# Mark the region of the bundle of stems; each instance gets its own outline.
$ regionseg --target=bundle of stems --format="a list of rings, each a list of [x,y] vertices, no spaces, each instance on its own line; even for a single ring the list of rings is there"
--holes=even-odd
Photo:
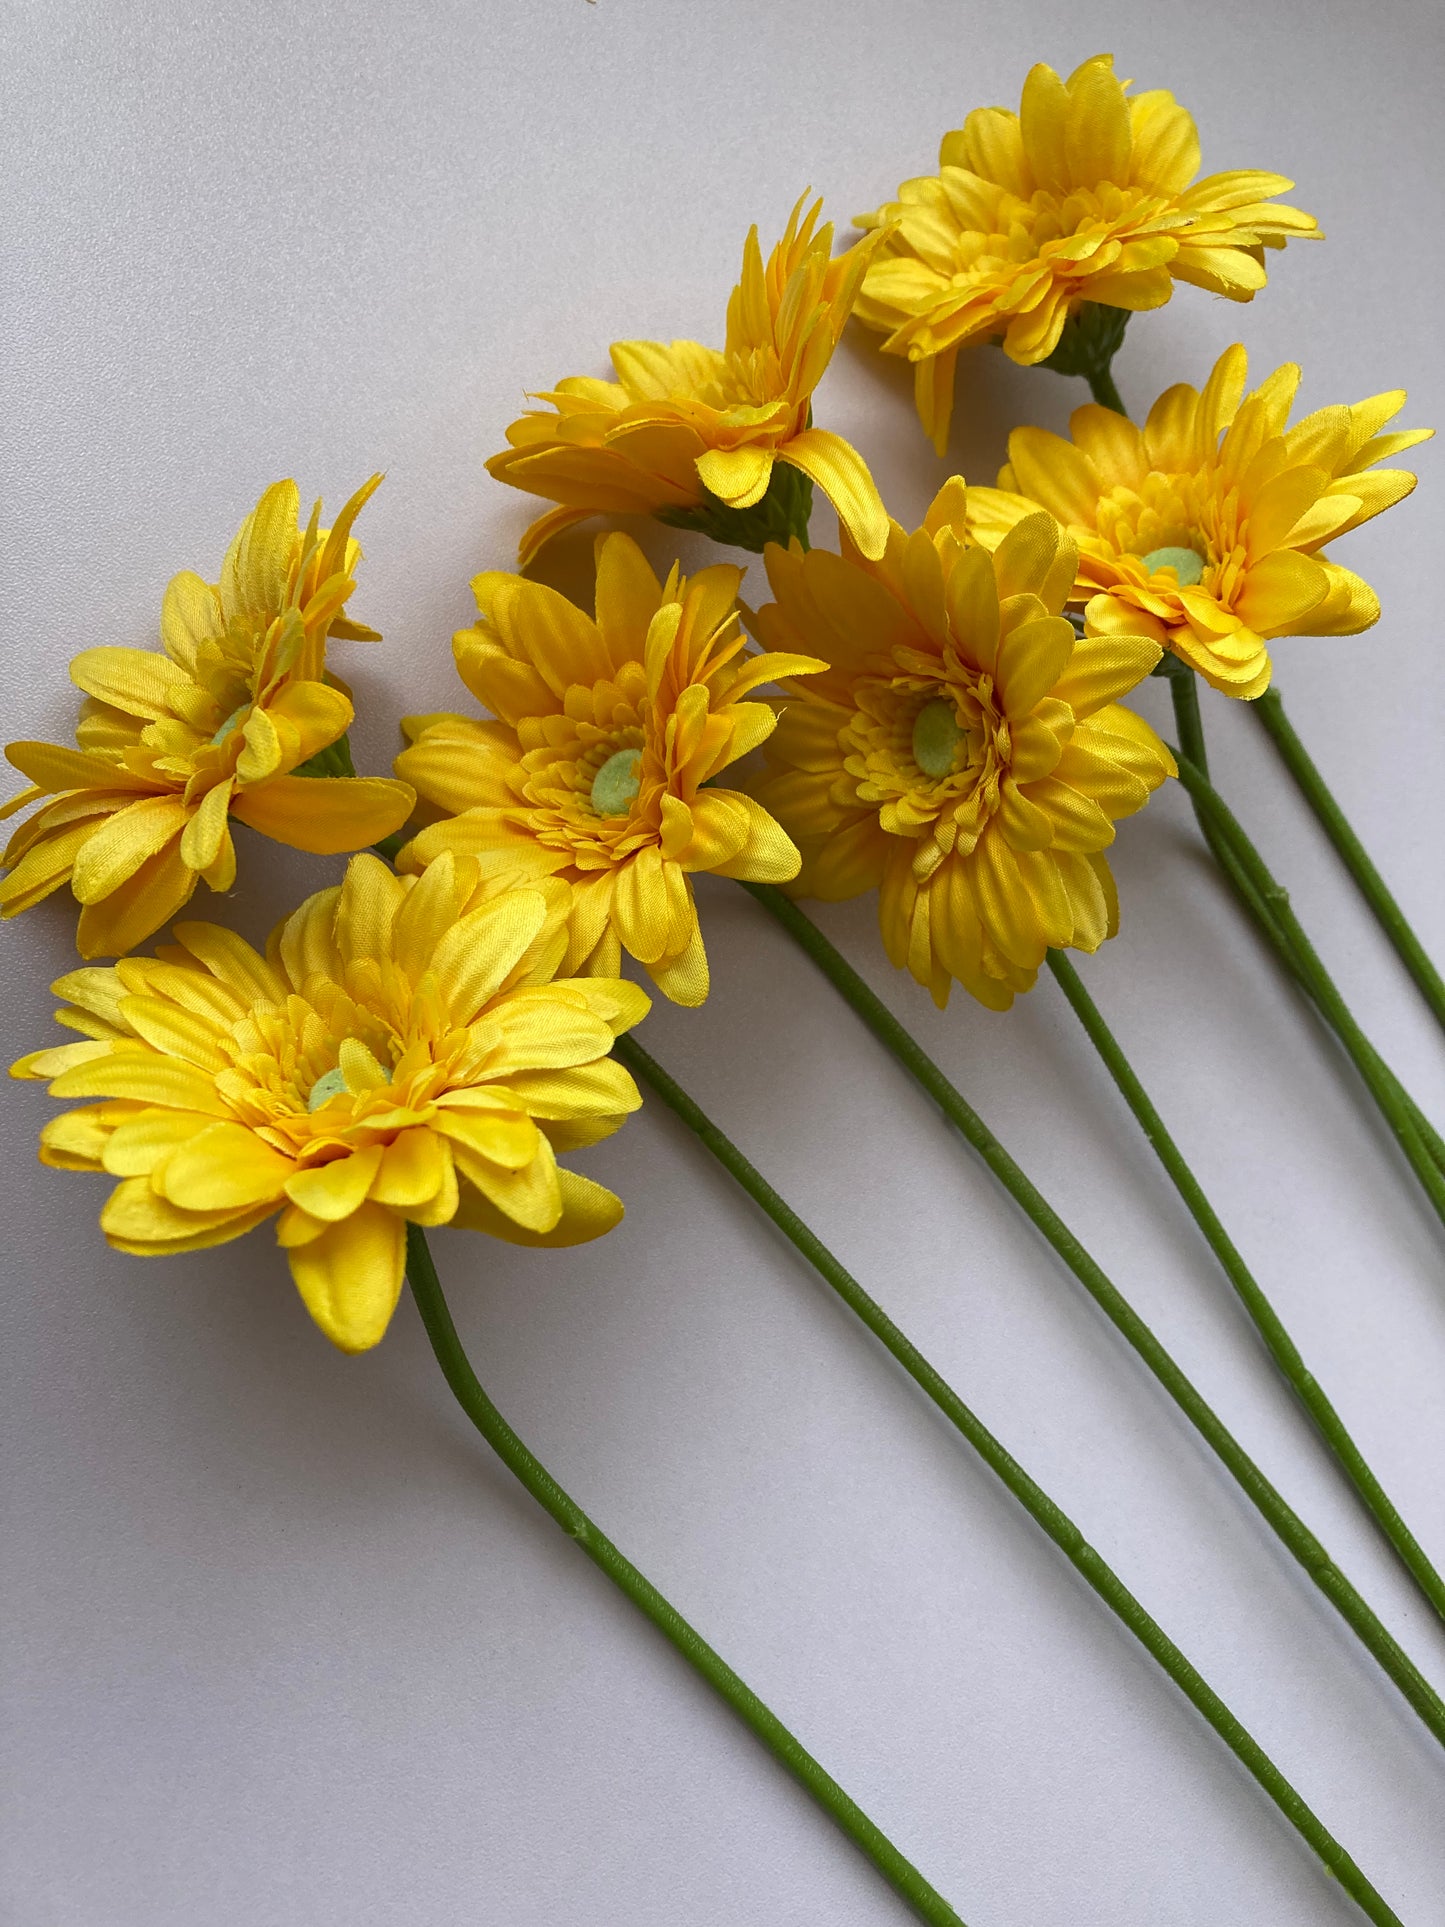
[[[1075,1236],[964,1097],[818,927],[792,901],[771,885],[742,885],[788,932],[871,1030],[952,1122],[1213,1450],[1284,1545],[1383,1668],[1438,1741],[1445,1745],[1445,1703],[1309,1528],[1262,1471],[1132,1305]]]
[[[1069,1518],[990,1432],[831,1252],[665,1071],[631,1038],[618,1038],[615,1053],[657,1092],[926,1393],[1208,1722],[1375,1927],[1404,1927],[1396,1913],[1270,1757]],[[590,1559],[640,1610],[761,1740],[930,1927],[964,1927],[959,1916],[712,1648],[574,1502],[519,1438],[484,1391],[460,1343],[422,1229],[413,1225],[407,1230],[408,1275],[420,1315],[444,1375],[462,1410],[516,1478]]]

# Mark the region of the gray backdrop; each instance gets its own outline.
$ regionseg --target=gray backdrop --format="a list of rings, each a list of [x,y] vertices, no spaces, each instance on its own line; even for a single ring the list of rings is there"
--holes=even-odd
[[[3,560],[6,735],[63,736],[74,719],[64,664],[82,645],[151,642],[169,574],[214,569],[241,514],[278,474],[334,505],[375,466],[389,477],[361,526],[368,557],[354,606],[388,641],[345,657],[359,694],[358,764],[385,769],[399,713],[458,701],[447,645],[478,567],[507,565],[530,506],[482,472],[528,387],[602,366],[615,336],[717,337],[747,223],[770,237],[810,181],[842,222],[933,162],[938,135],[974,104],[1015,101],[1028,64],[1115,49],[1121,72],[1176,90],[1201,122],[1207,168],[1279,168],[1330,237],[1273,259],[1270,289],[1244,310],[1188,290],[1132,331],[1117,373],[1136,406],[1243,336],[1257,372],[1300,358],[1306,407],[1409,385],[1408,422],[1440,420],[1439,17],[1427,4],[1010,6],[925,0],[669,5],[657,0],[192,7],[128,3],[7,7]],[[34,1163],[43,1092],[6,1094],[6,1803],[0,1913],[14,1927],[518,1927],[600,1920],[630,1927],[870,1927],[906,1917],[894,1895],[488,1456],[450,1403],[409,1303],[376,1353],[344,1359],[309,1324],[267,1233],[202,1256],[148,1264],[107,1252],[93,1222],[103,1186]],[[1322,1927],[1352,1910],[1213,1736],[907,1382],[656,1105],[585,1163],[628,1199],[626,1225],[597,1248],[538,1256],[447,1233],[435,1241],[465,1339],[497,1400],[560,1476],[979,1927]],[[645,1036],[1067,1505],[1416,1927],[1445,1920],[1440,1754],[1071,1280],[784,938],[730,885],[701,890],[716,990],[700,1015],[659,1007]],[[1320,1375],[1423,1540],[1445,1559],[1442,1236],[1353,1084],[1221,893],[1174,787],[1116,845],[1125,933],[1084,971]],[[883,961],[866,900],[821,919],[946,1064],[1443,1686],[1445,1644],[1324,1461],[1050,981],[1005,1018],[958,1001],[944,1017]],[[1300,725],[1437,956],[1443,953],[1439,455],[1423,450],[1421,494],[1347,543],[1387,611],[1367,639],[1285,643],[1279,680]],[[1440,1115],[1443,1045],[1243,711],[1209,703],[1217,761],[1378,1042]],[[856,439],[905,522],[952,468],[989,480],[1014,421],[1062,425],[1083,388],[981,353],[965,373],[949,464],[934,460],[910,416],[907,372],[850,337],[820,398],[820,418]],[[67,966],[73,910],[61,898],[4,932],[6,1054],[50,1040],[48,979]],[[336,867],[250,842],[233,913],[255,935]],[[584,585],[587,538],[558,556],[558,580]]]

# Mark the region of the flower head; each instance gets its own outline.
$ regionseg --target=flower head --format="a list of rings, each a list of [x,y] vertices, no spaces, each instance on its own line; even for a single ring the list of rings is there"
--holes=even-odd
[[[457,666],[466,686],[496,721],[446,715],[409,718],[403,725],[413,742],[397,759],[397,769],[444,818],[421,831],[398,856],[401,869],[420,869],[448,849],[476,857],[492,876],[561,879],[570,897],[565,971],[615,975],[624,949],[643,964],[664,994],[681,1004],[701,1004],[708,991],[708,971],[690,877],[700,871],[759,881],[782,881],[796,874],[799,853],[769,814],[748,795],[715,785],[716,777],[770,734],[777,718],[769,703],[745,700],[760,684],[822,667],[810,657],[746,654],[735,602],[741,571],[721,564],[685,582],[675,568],[662,585],[631,538],[615,533],[599,541],[595,621],[552,590],[518,576],[493,571],[474,579],[480,619],[453,639]]]
[[[1286,363],[1245,398],[1246,350],[1236,344],[1221,355],[1202,392],[1180,383],[1156,401],[1142,430],[1112,411],[1089,403],[1073,413],[1070,441],[1031,426],[1013,432],[999,490],[970,490],[969,509],[976,538],[991,546],[1018,520],[1042,507],[1068,525],[1079,547],[1079,571],[1071,599],[1086,602],[1089,628],[1148,634],[1228,695],[1253,699],[1268,687],[1272,671],[1267,641],[1293,634],[1348,635],[1368,628],[1379,616],[1378,598],[1361,578],[1325,557],[1322,547],[1404,498],[1416,484],[1413,473],[1373,466],[1428,438],[1432,431],[1380,432],[1405,402],[1403,390],[1375,396],[1356,405],[1326,407],[1287,427],[1300,369]]]
[[[83,957],[123,954],[157,930],[186,903],[201,878],[216,892],[231,888],[236,870],[232,818],[295,848],[328,855],[357,848],[399,829],[415,800],[400,782],[335,775],[301,776],[298,767],[343,738],[354,713],[345,690],[324,676],[327,638],[378,639],[343,613],[361,550],[349,534],[354,517],[382,478],[376,476],[353,496],[330,531],[318,528],[319,503],[304,530],[298,526],[299,493],[291,480],[268,487],[232,542],[216,586],[187,571],[168,586],[160,619],[163,652],[117,647],[87,648],[71,663],[71,678],[86,695],[73,749],[40,742],[12,742],[5,755],[33,785],[0,808],[0,817],[42,802],[5,849],[0,913],[13,916],[68,882],[82,907],[76,940]]]
[[[953,979],[990,1008],[1004,1009],[1031,984],[1049,946],[1095,949],[1117,926],[1117,901],[1105,856],[1114,820],[1137,811],[1174,768],[1168,751],[1144,721],[1116,702],[1160,660],[1159,646],[1147,636],[1121,634],[1079,640],[1061,612],[1077,566],[1073,542],[1052,518],[1037,512],[1012,530],[994,553],[968,544],[966,491],[956,477],[936,497],[921,529],[910,535],[893,523],[887,553],[877,565],[853,554],[768,550],[768,573],[776,601],[758,612],[757,631],[769,648],[806,648],[827,659],[828,670],[794,691],[766,752],[769,769],[757,792],[803,849],[798,893],[839,900],[880,886],[880,922],[887,953],[945,1005]]]
[[[54,989],[71,1002],[58,1019],[89,1039],[24,1057],[11,1074],[51,1081],[52,1096],[101,1100],[55,1118],[41,1133],[42,1162],[118,1177],[100,1220],[111,1245],[140,1256],[184,1252],[230,1241],[279,1212],[278,1236],[307,1309],[327,1336],[346,1351],[369,1348],[382,1337],[403,1283],[405,1224],[456,1224],[525,1244],[575,1244],[610,1229],[623,1209],[612,1193],[557,1165],[554,1153],[606,1137],[640,1101],[630,1076],[608,1056],[614,1037],[646,1014],[646,995],[623,980],[552,981],[564,949],[565,893],[549,885],[499,894],[480,883],[475,865],[443,857],[420,879],[398,878],[372,855],[354,857],[342,885],[312,896],[274,932],[264,957],[229,930],[202,922],[178,925],[176,946],[60,978]]]
[[[677,526],[696,527],[734,545],[760,549],[767,537],[805,526],[811,482],[818,483],[863,551],[880,553],[887,519],[871,477],[859,454],[837,434],[810,426],[812,395],[827,367],[856,297],[872,239],[831,260],[833,227],[817,225],[821,200],[803,214],[804,195],[792,212],[784,235],[764,266],[754,226],[745,244],[741,278],[729,301],[724,351],[689,341],[615,343],[610,350],[617,381],[572,377],[534,398],[547,406],[524,415],[507,430],[510,447],[486,463],[492,476],[561,506],[531,525],[520,545],[519,566],[525,568],[548,539],[576,523],[600,513],[651,513]]]
[[[887,238],[869,266],[857,311],[864,323],[885,333],[884,350],[915,361],[918,413],[941,454],[946,443],[957,352],[966,345],[997,337],[1012,360],[1031,366],[1055,353],[1068,320],[1087,302],[1126,311],[1158,308],[1169,300],[1177,280],[1244,302],[1266,283],[1262,251],[1320,232],[1313,217],[1269,199],[1294,185],[1279,174],[1235,170],[1198,180],[1201,151],[1193,118],[1164,90],[1128,97],[1107,53],[1084,62],[1066,81],[1044,64],[1029,72],[1018,115],[997,107],[976,110],[941,143],[939,174],[903,183],[897,201],[858,219],[861,227],[889,226]]]

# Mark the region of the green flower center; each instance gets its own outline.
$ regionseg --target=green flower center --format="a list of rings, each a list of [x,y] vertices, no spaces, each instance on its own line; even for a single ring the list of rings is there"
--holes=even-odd
[[[346,1094],[349,1090],[343,1070],[338,1066],[325,1072],[314,1082],[307,1101],[308,1113],[314,1113],[333,1097]],[[382,1073],[387,1083],[391,1083],[391,1071],[382,1065]]]
[[[236,729],[248,715],[252,705],[249,701],[236,708],[221,725],[212,738],[212,745],[221,745]]]
[[[591,785],[590,799],[593,809],[601,816],[625,815],[640,789],[641,749],[625,748],[613,753],[598,769]]]
[[[953,772],[959,743],[963,734],[952,703],[946,699],[936,698],[925,704],[915,719],[912,738],[912,754],[917,767],[928,777],[936,779],[945,778]]]
[[[1141,557],[1142,566],[1151,574],[1165,568],[1174,569],[1179,587],[1194,586],[1201,581],[1205,566],[1205,558],[1192,548],[1166,545]]]

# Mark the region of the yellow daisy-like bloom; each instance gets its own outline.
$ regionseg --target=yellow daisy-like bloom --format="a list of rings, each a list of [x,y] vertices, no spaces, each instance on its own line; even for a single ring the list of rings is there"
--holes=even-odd
[[[614,1037],[646,1014],[646,994],[623,980],[552,981],[565,947],[565,893],[552,885],[498,894],[480,885],[475,865],[443,858],[421,879],[398,878],[372,855],[353,858],[343,884],[312,896],[274,932],[265,957],[221,926],[184,922],[157,956],[73,971],[54,986],[70,1003],[58,1020],[90,1039],[23,1057],[11,1074],[51,1082],[52,1096],[101,1100],[53,1119],[40,1134],[43,1163],[118,1177],[100,1221],[112,1246],[140,1256],[187,1252],[233,1240],[275,1214],[295,1283],[316,1324],[344,1351],[366,1350],[383,1336],[404,1280],[405,1225],[457,1224],[525,1245],[570,1245],[602,1234],[622,1216],[621,1202],[599,1185],[557,1166],[554,1152],[604,1138],[641,1102],[630,1076],[608,1056]]]
[[[957,353],[964,346],[998,336],[1011,359],[1026,366],[1045,361],[1059,346],[1066,324],[1087,303],[1129,312],[1167,304],[1177,280],[1244,302],[1266,283],[1263,250],[1320,233],[1314,217],[1269,199],[1294,184],[1273,173],[1234,170],[1197,180],[1201,152],[1194,120],[1165,90],[1128,97],[1106,53],[1084,62],[1066,81],[1045,64],[1031,69],[1017,115],[997,107],[976,110],[941,142],[939,174],[903,183],[897,201],[859,219],[859,226],[890,228],[882,249],[869,266],[856,313],[886,335],[883,349],[916,362],[916,399],[923,424],[941,454],[946,444]]]
[[[1324,556],[1322,547],[1393,505],[1414,489],[1413,473],[1373,466],[1430,437],[1431,430],[1381,433],[1406,400],[1395,390],[1351,406],[1328,406],[1287,427],[1301,369],[1286,363],[1242,401],[1248,362],[1242,345],[1223,353],[1202,392],[1180,383],[1159,396],[1142,430],[1107,408],[1086,404],[1071,416],[1072,441],[1030,426],[1013,432],[999,490],[971,489],[968,505],[976,538],[992,547],[1022,518],[1042,507],[1069,526],[1081,552],[1073,599],[1086,602],[1089,629],[1149,634],[1227,695],[1256,698],[1271,682],[1268,640],[1292,634],[1349,635],[1370,627],[1381,613],[1376,595],[1362,579]]]
[[[236,870],[231,818],[293,847],[326,855],[352,850],[396,831],[415,801],[401,782],[331,774],[302,776],[297,768],[342,739],[354,714],[345,690],[324,676],[327,638],[380,639],[343,615],[361,550],[349,534],[354,517],[382,478],[375,476],[353,496],[330,531],[318,528],[319,503],[305,528],[298,527],[299,493],[291,480],[268,487],[231,544],[217,585],[185,571],[166,590],[161,619],[162,652],[116,647],[87,648],[71,663],[71,678],[86,695],[73,749],[41,742],[12,742],[5,755],[33,785],[0,808],[1,817],[51,797],[12,837],[1,861],[12,872],[0,888],[0,912],[11,917],[68,882],[82,907],[76,941],[83,957],[123,954],[157,930],[185,904],[202,877],[215,892],[231,888]]]
[[[796,875],[799,852],[760,803],[713,780],[772,733],[777,718],[769,703],[743,700],[761,684],[823,667],[809,656],[746,655],[735,603],[742,571],[730,565],[711,566],[687,582],[674,569],[661,585],[633,540],[617,533],[599,540],[595,621],[552,590],[516,575],[492,571],[474,579],[480,620],[453,639],[459,675],[495,721],[450,714],[407,718],[403,726],[412,741],[395,766],[432,807],[450,814],[421,831],[397,858],[400,869],[420,869],[448,850],[475,857],[495,877],[561,879],[571,895],[564,971],[616,975],[623,948],[644,965],[659,988],[675,1002],[696,1006],[706,998],[709,976],[690,877],[699,871],[770,883]]]
[[[1080,639],[1062,611],[1078,560],[1073,542],[1053,519],[1039,512],[1018,524],[993,553],[969,544],[966,490],[955,477],[937,495],[921,529],[910,535],[893,523],[886,557],[875,565],[855,555],[769,549],[766,563],[776,601],[758,612],[757,630],[768,647],[805,647],[828,659],[828,670],[794,691],[766,753],[769,766],[758,793],[803,849],[798,893],[840,900],[880,886],[880,925],[888,955],[945,1004],[954,979],[988,1007],[1002,1010],[1031,985],[1049,946],[1094,950],[1117,928],[1117,899],[1103,851],[1114,838],[1113,821],[1138,810],[1175,767],[1167,749],[1145,721],[1116,702],[1160,660],[1159,644],[1139,633]]]
[[[831,260],[833,227],[817,225],[821,200],[802,215],[806,194],[792,212],[784,235],[764,266],[754,226],[745,245],[741,278],[729,301],[724,351],[690,341],[613,343],[615,382],[576,377],[533,397],[547,406],[524,415],[506,431],[511,446],[486,463],[495,478],[562,505],[530,526],[519,547],[519,567],[526,568],[545,542],[569,526],[601,513],[649,513],[678,526],[697,528],[731,544],[761,550],[767,538],[805,528],[810,483],[817,482],[864,553],[881,553],[887,516],[865,463],[848,442],[810,424],[811,398],[832,356],[858,292],[872,239]],[[794,472],[790,483],[775,464]]]

